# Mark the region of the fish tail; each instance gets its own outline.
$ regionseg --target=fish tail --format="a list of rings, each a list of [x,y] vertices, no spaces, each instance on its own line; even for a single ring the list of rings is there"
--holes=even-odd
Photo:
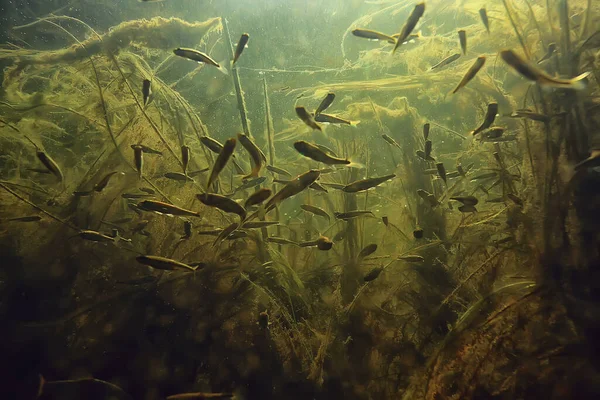
[[[227,63],[228,62],[224,60],[223,62],[219,63],[218,70],[225,75],[229,75],[229,72],[225,66]],[[233,64],[232,65],[233,67]]]
[[[589,76],[591,72],[589,71],[585,72],[570,80],[573,86],[573,89],[578,90],[583,90],[587,87],[588,83],[587,77]]]
[[[356,162],[350,162],[349,164],[345,164],[344,166],[350,168],[365,169],[365,166],[363,164]]]

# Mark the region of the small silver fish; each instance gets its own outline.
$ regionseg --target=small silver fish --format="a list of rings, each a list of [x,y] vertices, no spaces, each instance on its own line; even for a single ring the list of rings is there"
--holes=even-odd
[[[341,212],[334,212],[334,215],[337,219],[346,220],[352,219],[365,216],[374,216],[374,214],[370,211],[364,210],[355,210],[357,211]]]
[[[225,74],[227,74],[227,70],[225,69],[218,63],[206,54],[201,52],[194,49],[186,48],[178,48],[172,51],[177,56],[201,63],[204,63],[216,67],[220,71]]]
[[[160,201],[150,200],[145,200],[137,204],[138,208],[145,211],[157,212],[163,214],[173,215],[180,216],[190,216],[201,217],[200,213],[184,209],[171,204],[165,203]]]
[[[197,194],[196,197],[204,204],[210,207],[214,207],[219,209],[227,213],[233,213],[239,215],[241,220],[244,220],[246,217],[246,209],[239,204],[235,201],[225,196],[220,195],[216,194],[206,193],[201,194]]]
[[[232,65],[236,63],[239,58],[244,50],[244,49],[248,47],[249,35],[250,34],[244,33],[243,33],[240,38],[240,39],[237,44],[232,63]]]
[[[348,120],[333,115],[322,113],[318,113],[314,118],[316,122],[334,124],[350,125],[349,126],[355,125],[352,121]]]
[[[364,247],[359,253],[357,257],[357,259],[359,262],[365,258],[372,254],[376,251],[378,247],[377,244],[373,243]]]
[[[269,189],[265,188],[261,188],[248,197],[249,198],[245,201],[244,206],[246,209],[251,206],[260,204],[265,201],[272,195],[272,191]]]
[[[136,261],[144,265],[149,266],[156,269],[173,271],[174,270],[182,270],[195,271],[196,268],[178,261],[163,257],[157,256],[145,255],[136,257]]]
[[[455,53],[443,59],[439,62],[430,68],[430,70],[441,68],[455,61],[459,58],[461,57],[460,53]]]
[[[263,165],[263,158],[260,150],[256,144],[246,135],[241,133],[237,133],[238,140],[242,145],[248,152],[251,158],[253,165],[251,173],[242,179],[246,179],[252,177],[258,177]]]
[[[466,55],[467,49],[467,40],[466,31],[464,30],[459,30],[458,32],[460,44],[463,54],[464,55]]]
[[[329,92],[321,102],[315,111],[314,115],[317,116],[327,109],[333,102],[335,98],[335,94],[333,92]]]
[[[189,147],[185,145],[181,145],[182,162],[183,166],[182,164],[184,174],[188,173],[187,172],[187,167],[188,167],[191,155],[191,151]]]
[[[378,186],[383,183],[396,177],[395,173],[385,176],[365,179],[356,181],[344,186],[343,191],[349,193],[355,193],[367,190],[374,187]]]
[[[148,104],[152,94],[151,87],[151,81],[147,79],[144,79],[142,83],[142,85],[143,105],[145,106]]]
[[[473,196],[453,196],[455,197],[450,197],[451,200],[455,200],[461,202],[462,204],[474,206],[478,204],[478,199]]]
[[[132,145],[131,147],[133,148],[134,154],[134,164],[136,169],[138,173],[138,177],[141,179],[142,178],[143,164],[143,151],[142,146],[138,145]]]
[[[556,51],[557,47],[556,43],[553,42],[548,45],[547,51],[545,55],[537,61],[537,64],[540,64],[545,61],[552,57]]]
[[[295,109],[297,116],[308,126],[314,130],[322,131],[321,125],[317,124],[317,123],[311,114],[307,111],[305,107],[301,106],[296,106]]]
[[[583,90],[587,86],[586,79],[591,72],[585,72],[571,79],[566,79],[554,78],[543,71],[527,62],[513,51],[511,50],[504,50],[500,52],[501,58],[510,66],[525,78],[536,83],[541,86],[553,87],[562,89]]]
[[[441,163],[436,163],[436,167],[438,171],[438,174],[443,181],[447,184],[447,180],[446,171],[444,166],[443,163],[439,162]]]
[[[489,21],[487,14],[486,7],[485,9],[484,7],[479,10],[479,14],[482,21],[489,35],[490,32]]]
[[[307,188],[319,178],[320,174],[319,170],[310,170],[298,176],[294,179],[288,183],[273,196],[267,203],[265,207],[266,210],[269,210],[274,207],[280,202],[301,192]]]
[[[316,161],[321,162],[328,165],[345,165],[352,164],[350,160],[334,157],[330,156],[313,144],[309,143],[305,141],[296,141],[294,144],[294,148],[301,154],[306,157]]]
[[[0,220],[0,222],[34,222],[39,221],[43,218],[37,215],[33,215],[31,216],[12,217],[2,220]]]
[[[194,179],[190,177],[190,176],[183,173],[177,172],[168,172],[164,174],[165,178],[178,181],[189,182],[194,182]]]
[[[101,192],[108,184],[110,180],[115,174],[119,174],[119,172],[117,171],[113,171],[104,176],[98,183],[94,185],[94,191],[99,192]]]
[[[277,174],[286,176],[291,177],[292,175],[287,170],[277,167],[271,165],[267,165],[266,167],[269,171]]]
[[[467,72],[463,77],[457,86],[452,92],[453,95],[466,85],[474,78],[484,65],[486,61],[486,56],[479,56],[472,65]]]
[[[418,3],[414,8],[406,22],[403,27],[397,39],[396,38],[396,43],[392,51],[393,55],[403,42],[404,43],[416,26],[419,20],[422,16],[425,10],[425,3]]]
[[[366,282],[369,282],[374,280],[380,275],[383,270],[383,268],[381,267],[375,267],[377,268],[373,268],[368,274],[364,276],[363,280]]]
[[[392,44],[396,44],[396,39],[393,37],[377,31],[366,29],[362,29],[358,28],[353,30],[352,29],[352,34],[358,37],[373,40],[385,41]]]
[[[490,127],[493,123],[495,119],[498,112],[498,103],[494,102],[488,103],[486,114],[484,120],[480,125],[480,126],[470,132],[473,136],[482,131]]]
[[[408,255],[400,257],[399,256],[398,260],[415,263],[422,263],[425,261],[423,257],[416,255]]]
[[[330,219],[330,215],[324,210],[318,207],[311,205],[306,204],[302,204],[301,206],[300,204],[300,208],[305,211],[313,214],[319,216],[326,218],[329,223]]]
[[[381,134],[382,138],[389,144],[396,147],[401,148],[401,147],[393,138],[386,134]]]
[[[223,170],[228,161],[231,157],[234,151],[236,144],[236,138],[231,138],[226,141],[221,150],[212,168],[211,173],[207,182],[207,191],[209,190],[221,171]]]

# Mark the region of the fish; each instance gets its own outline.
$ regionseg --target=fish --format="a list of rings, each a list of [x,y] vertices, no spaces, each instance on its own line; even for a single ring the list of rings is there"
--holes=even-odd
[[[348,184],[342,188],[343,191],[349,193],[354,193],[364,191],[377,186],[383,183],[396,177],[396,175],[394,174],[384,176],[364,179],[353,182]]]
[[[296,141],[293,145],[296,150],[302,155],[315,161],[321,162],[328,165],[345,165],[352,164],[350,160],[334,157],[327,154],[314,145],[305,141]]]
[[[324,210],[318,207],[311,205],[306,204],[302,204],[301,206],[300,204],[300,208],[305,211],[313,214],[319,216],[326,218],[329,223],[330,219],[330,215]]]
[[[327,109],[333,102],[335,98],[335,93],[331,92],[329,92],[321,102],[315,111],[314,115],[317,116]]]
[[[85,240],[97,242],[115,242],[118,236],[116,235],[112,236],[106,235],[96,231],[90,230],[82,230],[76,235]]]
[[[216,238],[212,245],[213,247],[220,243],[220,242],[224,240],[234,233],[239,227],[241,223],[234,222],[221,231]]]
[[[416,239],[422,239],[424,235],[424,230],[421,228],[415,228],[413,231],[413,237]]]
[[[317,240],[298,243],[299,248],[300,247],[310,247],[315,246],[320,250],[326,251],[331,249],[333,246],[333,241],[332,241],[328,238],[324,236],[320,236]]]
[[[269,189],[265,188],[261,188],[256,191],[251,195],[247,199],[244,204],[244,208],[248,208],[254,205],[256,205],[260,204],[265,201],[272,195],[272,191]]]
[[[191,392],[189,393],[182,393],[168,396],[166,400],[179,400],[194,399],[198,400],[209,399],[221,399],[232,398],[236,395],[234,393],[220,392],[216,393],[208,392]]]
[[[141,187],[143,188],[139,188],[139,190],[148,194],[155,194],[155,190],[151,188]]]
[[[120,173],[117,171],[113,171],[104,176],[99,182],[95,184],[93,190],[97,192],[101,192],[108,184],[113,175]]]
[[[225,74],[227,74],[227,70],[214,60],[208,55],[204,53],[194,49],[186,48],[178,48],[173,50],[173,53],[178,56],[184,58],[201,63],[207,64],[216,67],[220,71]]]
[[[508,115],[509,117],[514,118],[526,118],[535,121],[539,122],[543,122],[545,123],[550,121],[550,117],[547,115],[541,113],[537,113],[529,110],[516,110]]]
[[[424,151],[420,150],[417,150],[416,153],[417,156],[422,159],[426,161],[435,161],[435,157],[434,159],[432,156],[427,156]]]
[[[383,270],[383,268],[381,267],[374,267],[370,272],[365,275],[363,279],[365,282],[369,282],[374,280],[380,275]]]
[[[301,192],[307,188],[318,179],[320,175],[320,171],[316,170],[310,170],[294,178],[275,194],[269,200],[265,206],[265,209],[268,210],[274,207],[282,201]]]
[[[431,206],[431,207],[435,207],[440,204],[439,203],[435,196],[431,193],[425,190],[421,189],[417,189],[417,194],[424,200],[428,202]]]
[[[557,47],[556,43],[552,42],[553,43],[548,44],[547,51],[545,55],[537,61],[537,64],[541,64],[544,61],[548,60],[556,51]]]
[[[232,62],[232,66],[233,65],[237,62],[245,48],[247,48],[248,47],[249,35],[248,33],[243,33],[240,38],[240,39],[237,44]]]
[[[492,140],[497,139],[501,137],[505,130],[505,128],[497,126],[493,126],[481,133],[481,140],[483,141],[488,140]]]
[[[402,28],[400,33],[397,39],[396,38],[396,43],[392,51],[393,55],[400,46],[409,36],[416,26],[419,20],[422,16],[425,10],[425,2],[416,5]]]
[[[191,155],[191,151],[189,147],[185,145],[182,145],[181,148],[183,173],[187,175],[187,170],[189,163]]]
[[[12,217],[6,219],[0,220],[0,222],[33,222],[40,221],[42,218],[38,215],[33,215],[31,216]]]
[[[512,193],[508,193],[506,196],[517,205],[522,206],[523,206],[524,203],[523,202],[519,197]]]
[[[444,163],[438,162],[440,163],[436,163],[436,167],[438,172],[439,177],[445,182],[443,183],[447,183],[447,177],[445,168],[443,164]]]
[[[56,162],[45,152],[37,148],[36,152],[36,156],[48,171],[53,175],[62,183],[64,178],[62,171]]]
[[[138,145],[133,145],[131,146],[134,152],[134,164],[136,169],[138,173],[138,176],[141,180],[143,172],[143,151],[142,146]]]
[[[489,172],[491,173],[487,173],[481,174],[475,177],[471,178],[471,181],[482,180],[498,176],[496,172]]]
[[[149,102],[150,98],[152,94],[151,87],[151,81],[147,79],[144,79],[142,83],[142,85],[143,105],[146,106]]]
[[[318,113],[320,114],[315,115],[314,120],[321,123],[340,124],[345,125],[354,126],[357,124],[356,123],[333,115],[322,113]]]
[[[269,165],[268,164],[265,168],[271,172],[281,175],[292,177],[291,173],[286,170],[275,166]]]
[[[317,147],[323,151],[332,155],[335,157],[337,157],[337,154],[330,148],[324,145],[319,144],[315,143],[312,144]]]
[[[479,71],[484,65],[486,61],[486,56],[479,56],[472,65],[457,86],[451,93],[454,94],[462,88],[476,76]]]
[[[207,192],[216,180],[219,174],[224,168],[231,157],[234,151],[236,144],[236,138],[229,138],[224,144],[216,159],[207,182]]]
[[[477,209],[472,205],[462,205],[458,207],[458,210],[463,213],[476,212],[477,212]]]
[[[581,170],[583,168],[592,168],[600,165],[600,149],[591,149],[590,152],[590,156],[578,163],[574,166],[574,170],[577,171]]]
[[[415,263],[422,263],[425,261],[423,257],[422,256],[414,255],[409,255],[405,256],[402,256],[398,258],[398,260]]]
[[[378,246],[377,244],[373,243],[364,247],[359,253],[357,257],[357,259],[359,262],[365,258],[372,254],[377,250]]]
[[[137,199],[142,198],[149,197],[152,195],[145,193],[123,193],[121,196],[122,198],[127,199]]]
[[[201,201],[204,205],[217,208],[225,212],[229,213],[233,213],[239,215],[242,221],[246,218],[246,209],[235,201],[225,196],[217,194],[205,193],[195,195],[197,199]]]
[[[498,103],[494,102],[488,103],[486,114],[483,121],[480,126],[471,131],[471,135],[475,136],[478,133],[490,127],[493,123],[495,119],[498,112]]]
[[[357,28],[351,31],[354,36],[371,40],[375,40],[384,41],[394,44],[396,43],[396,39],[393,37],[377,31],[366,29]]]
[[[192,222],[188,220],[185,220],[184,223],[184,234],[181,238],[182,240],[191,238],[192,234]]]
[[[194,179],[187,175],[183,173],[177,172],[168,172],[163,175],[163,176],[168,179],[187,182],[194,182]]]
[[[258,177],[263,165],[263,158],[260,150],[254,142],[246,135],[242,133],[238,133],[237,136],[238,140],[247,151],[249,154],[253,163],[253,165],[251,173],[243,178],[244,179],[252,177]]]
[[[364,216],[374,216],[373,212],[366,210],[354,210],[356,211],[342,212],[334,212],[334,214],[335,218],[343,220],[347,220],[356,218]]]
[[[133,149],[137,148],[135,147],[140,147],[143,153],[152,154],[162,155],[162,152],[160,151],[144,145],[142,144],[136,144],[129,146]]]
[[[443,59],[439,62],[431,67],[430,70],[441,68],[455,61],[462,56],[461,55],[460,53],[455,53]]]
[[[282,245],[293,245],[297,246],[300,245],[296,242],[292,240],[285,238],[273,236],[270,236],[265,239],[266,242],[274,243]]]
[[[500,52],[501,58],[510,66],[525,78],[538,84],[543,87],[550,87],[575,90],[583,90],[586,86],[586,79],[590,72],[590,71],[585,72],[573,78],[569,79],[554,78],[543,71],[527,62],[512,50],[504,50]]]
[[[425,141],[427,141],[429,136],[430,128],[430,123],[425,123],[423,126],[423,137]]]
[[[425,143],[424,148],[424,152],[426,159],[431,159],[432,145],[432,141],[430,140],[426,140]]]
[[[137,204],[137,208],[146,211],[178,216],[190,216],[201,217],[200,213],[193,211],[184,209],[171,204],[165,203],[160,201],[152,200],[145,200]]]
[[[453,196],[455,197],[450,197],[450,200],[453,200],[458,201],[465,205],[469,205],[474,206],[478,204],[478,200],[476,197],[472,196]]]
[[[311,114],[307,111],[305,107],[301,106],[296,106],[295,109],[297,116],[308,126],[314,130],[322,131],[322,129],[320,125],[316,122]]]
[[[202,173],[206,172],[210,169],[208,167],[199,170],[188,172],[188,177],[192,178],[201,174]]]
[[[467,49],[467,40],[466,31],[464,30],[459,30],[458,32],[460,44],[463,54],[464,55],[466,55]]]
[[[257,229],[270,226],[277,225],[280,223],[277,221],[249,221],[243,223],[242,228],[249,229]]]
[[[210,137],[206,136],[202,136],[199,141],[210,150],[215,153],[218,154],[220,153],[223,147],[221,143],[214,139]]]
[[[483,7],[479,10],[479,14],[482,21],[489,35],[490,32],[489,21],[487,14],[486,8],[484,7]]]
[[[386,134],[382,134],[381,137],[389,144],[396,147],[401,148],[401,147],[393,138]]]
[[[143,255],[136,257],[136,261],[139,263],[156,269],[172,271],[177,270],[183,270],[194,271],[198,268],[178,261],[163,257],[157,256],[147,255]]]
[[[251,180],[247,180],[243,182],[240,186],[236,188],[232,194],[229,196],[233,196],[236,193],[240,191],[246,190],[248,189],[259,185],[266,181],[266,177],[259,177]]]
[[[458,172],[460,176],[466,176],[466,173],[470,171],[470,170],[474,165],[474,163],[469,164],[466,168],[463,168],[461,164],[459,162],[456,167]]]

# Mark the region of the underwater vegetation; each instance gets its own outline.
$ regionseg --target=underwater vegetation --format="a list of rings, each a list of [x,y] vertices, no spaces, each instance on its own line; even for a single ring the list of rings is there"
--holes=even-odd
[[[145,8],[146,18],[127,19],[108,29],[96,27],[70,8],[7,29],[0,54],[3,71],[0,104],[0,288],[2,398],[15,399],[497,399],[588,399],[600,396],[598,361],[600,256],[600,4],[589,0],[424,1],[352,1],[352,10],[335,1],[320,12],[331,24],[300,24],[320,7],[302,1],[260,16],[214,16],[220,5],[210,3],[202,20],[185,20],[185,12],[167,0],[123,5]],[[50,45],[34,39],[41,34],[56,37]],[[327,38],[316,44],[311,33]],[[283,42],[280,29],[290,29]]]

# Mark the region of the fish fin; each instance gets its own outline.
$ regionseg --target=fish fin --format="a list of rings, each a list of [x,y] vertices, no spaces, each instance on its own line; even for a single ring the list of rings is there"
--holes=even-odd
[[[576,77],[571,79],[571,81],[573,85],[573,89],[576,90],[584,90],[587,86],[589,82],[588,82],[587,78],[591,73],[592,72],[588,71],[581,74]]]
[[[359,120],[355,121],[350,121],[350,125],[351,127],[355,127],[356,128],[359,123],[360,125],[361,121]]]
[[[365,166],[363,164],[355,162],[352,162],[348,164],[343,165],[346,167],[349,168],[365,169]]]
[[[223,60],[223,61],[219,63],[219,67],[217,69],[225,75],[229,75],[229,71],[225,68],[225,65],[227,65],[227,60]]]

